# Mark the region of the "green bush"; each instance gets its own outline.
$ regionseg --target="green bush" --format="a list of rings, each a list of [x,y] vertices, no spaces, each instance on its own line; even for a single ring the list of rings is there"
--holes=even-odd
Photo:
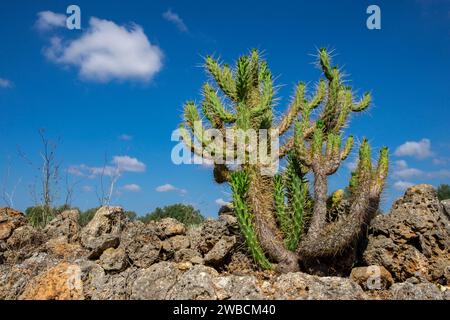
[[[446,184],[442,184],[438,186],[437,191],[438,195],[438,199],[441,201],[443,200],[450,199],[450,185]]]
[[[190,205],[178,204],[173,204],[175,205],[170,205],[163,208],[157,208],[152,212],[146,215],[139,218],[138,219],[145,223],[154,220],[160,220],[164,218],[173,218],[187,225],[197,225],[203,222],[205,219],[201,214],[199,210]]]

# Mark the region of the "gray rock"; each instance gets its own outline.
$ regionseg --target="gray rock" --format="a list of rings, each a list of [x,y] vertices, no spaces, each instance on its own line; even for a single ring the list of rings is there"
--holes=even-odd
[[[117,248],[120,242],[120,239],[118,235],[109,234],[105,234],[100,237],[96,240],[90,242],[91,248],[90,247],[91,250],[88,255],[88,258],[94,260],[100,257],[104,251],[110,248]]]
[[[79,240],[81,228],[78,222],[79,218],[79,210],[66,210],[58,215],[44,228],[44,232],[51,238],[56,238],[65,237],[68,243],[76,242]]]
[[[6,242],[6,247],[7,251],[4,254],[5,260],[16,264],[21,262],[30,257],[37,252],[41,251],[41,245],[46,241],[44,234],[39,230],[35,229],[29,225],[23,225],[23,226],[16,228]]]
[[[0,241],[8,239],[11,235],[15,229],[26,224],[26,219],[24,215],[20,212],[10,208],[0,208]]]
[[[417,283],[417,279],[412,279],[406,281],[402,283],[396,283],[391,286],[390,291],[392,295],[392,299],[397,300],[443,300],[443,295],[437,286],[431,283],[427,282],[421,282]]]
[[[443,299],[446,300],[450,300],[450,289],[447,289],[443,294]]]
[[[163,300],[168,298],[168,294],[171,289],[176,283],[180,274],[180,272],[173,263],[167,262],[161,262],[151,266],[150,268],[140,270],[137,274],[136,279],[132,286],[131,299],[140,300]]]
[[[365,299],[366,297],[361,287],[355,282],[347,278],[333,277],[319,277],[298,272],[296,273],[290,273],[279,276],[273,285],[273,297],[276,299],[284,299],[291,300],[295,299],[316,300],[350,300]]]
[[[230,276],[221,276],[213,278],[213,283],[215,287],[215,292],[219,300],[261,300],[265,299],[265,298],[260,288],[258,287],[256,279],[254,276],[236,276],[232,275]]]
[[[161,242],[161,244],[162,248],[166,256],[166,259],[171,257],[175,254],[175,252],[180,250],[189,248],[190,246],[190,241],[188,237],[183,235],[177,235],[169,238]]]
[[[203,263],[203,259],[198,251],[189,248],[185,248],[175,252],[174,259],[175,262],[191,262],[194,264],[201,264]]]
[[[229,203],[222,206],[221,207],[218,212],[219,216],[224,214],[232,216],[234,215],[234,211],[233,206],[231,203]]]
[[[154,224],[145,224],[139,221],[128,223],[121,236],[120,247],[124,249],[130,260],[133,265],[140,268],[147,268],[158,261],[161,249],[161,242],[158,236]]]
[[[113,248],[109,248],[104,251],[99,259],[99,263],[104,270],[107,271],[120,272],[126,269],[128,265],[128,258],[125,252],[122,248],[115,249]]]
[[[119,238],[125,223],[126,219],[122,208],[116,207],[104,206],[99,209],[92,220],[81,230],[81,242],[83,246],[91,250],[89,257],[91,259],[97,259],[103,252],[105,250],[109,248],[114,248],[118,246],[120,241]]]
[[[223,236],[214,246],[204,257],[205,264],[215,266],[221,265],[234,247],[236,243],[236,236]]]
[[[368,244],[363,256],[365,263],[383,266],[390,272],[396,281],[404,281],[418,272],[422,273],[429,281],[438,281],[443,284],[450,283],[450,279],[447,271],[450,267],[450,224],[437,197],[436,191],[429,185],[418,185],[410,188],[406,191],[404,196],[395,202],[390,213],[386,215],[378,215],[371,224]]]
[[[215,269],[201,265],[195,265],[179,277],[178,281],[172,286],[167,294],[167,299],[176,300],[215,300],[218,298],[216,293],[213,279],[219,275]]]
[[[209,219],[204,222],[199,229],[190,230],[188,234],[191,240],[191,247],[196,249],[200,252],[204,254],[210,251],[219,240],[224,236],[239,235],[239,228],[236,217],[227,214],[223,214],[216,220]]]
[[[36,253],[21,263],[12,266],[8,265],[0,265],[0,300],[16,300],[23,292],[27,284],[35,277],[47,269],[57,264],[57,260],[54,259],[46,254],[47,253]]]
[[[177,235],[184,235],[186,231],[186,228],[184,224],[175,219],[171,218],[165,218],[158,221],[152,221],[156,226],[156,231],[158,236],[162,239],[163,239]]]
[[[137,270],[134,268],[127,268],[124,272],[113,274],[108,274],[97,264],[91,261],[80,262],[82,272],[83,286],[83,292],[86,299],[95,300],[128,300],[131,296],[132,287],[137,275]]]

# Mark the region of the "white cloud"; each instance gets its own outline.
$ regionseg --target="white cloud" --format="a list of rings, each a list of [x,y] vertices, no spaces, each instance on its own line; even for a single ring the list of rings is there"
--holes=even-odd
[[[405,169],[399,170],[395,172],[394,171],[394,175],[397,177],[404,178],[416,177],[425,175],[424,174],[424,172],[418,169],[414,168],[407,168]]]
[[[84,164],[80,164],[82,165],[76,165],[70,166],[67,170],[68,173],[76,176],[83,177],[94,178],[101,175],[108,176],[114,176],[119,174],[117,167],[115,167],[107,165],[103,167],[91,167]]]
[[[399,160],[394,162],[393,169],[393,174],[392,174],[394,178],[399,178],[406,179],[414,177],[421,177],[430,179],[439,178],[450,178],[450,170],[443,169],[436,171],[424,171],[414,168],[410,168],[405,160]]]
[[[438,157],[437,157],[432,160],[432,161],[434,165],[445,165],[449,162],[450,158]]]
[[[65,41],[57,37],[53,37],[48,48],[44,52],[48,59],[62,65],[72,65],[78,67],[81,78],[99,82],[107,82],[113,80],[137,80],[150,81],[162,68],[163,53],[159,47],[150,43],[142,28],[134,23],[131,27],[119,26],[113,22],[92,17],[89,21],[89,27],[79,38]]]
[[[146,165],[138,160],[138,159],[127,156],[114,156],[112,162],[116,165],[119,170],[119,171],[138,172],[144,172],[146,169]]]
[[[67,170],[68,173],[72,175],[79,176],[84,176],[85,174],[83,172],[83,166],[85,165],[81,165],[79,166],[70,166]]]
[[[95,189],[91,186],[86,185],[82,187],[82,191],[88,193],[95,191],[93,190]]]
[[[423,159],[432,156],[433,154],[431,150],[431,141],[428,139],[423,139],[419,141],[408,141],[398,147],[395,151],[395,155],[398,156],[411,156],[415,157],[419,159]]]
[[[182,32],[188,32],[188,29],[186,25],[179,15],[171,10],[172,9],[168,9],[167,11],[163,13],[163,17],[168,21],[176,25],[177,28]]]
[[[139,192],[141,191],[141,187],[139,185],[135,184],[127,184],[122,187],[123,190],[131,192]]]
[[[12,82],[10,80],[2,78],[0,78],[0,88],[11,88],[12,86]]]
[[[133,136],[127,134],[123,134],[118,137],[120,139],[118,140],[127,141],[131,141],[133,138]]]
[[[176,191],[182,195],[184,195],[188,192],[187,191],[186,189],[181,189],[176,187],[171,184],[163,184],[165,185],[158,186],[155,190],[158,192],[165,192]]]
[[[64,27],[66,26],[66,21],[67,17],[63,14],[55,13],[51,11],[42,11],[37,14],[38,18],[35,25],[38,30],[43,31],[47,31],[53,29],[53,28]]]
[[[230,202],[226,202],[223,198],[219,198],[215,200],[215,203],[219,205],[220,206],[225,206],[230,204]]]
[[[430,178],[450,178],[450,170],[442,169],[444,170],[434,171],[429,173],[426,175]]]
[[[158,186],[156,189],[157,192],[167,192],[176,190],[177,188],[176,189],[173,185],[169,184],[163,184],[165,185]]]
[[[100,176],[102,175],[112,177],[120,175],[120,170],[116,167],[108,165],[101,167],[89,167],[85,165],[81,165],[81,167],[87,171],[90,178],[95,178],[96,176]]]
[[[356,170],[357,166],[357,164],[358,164],[356,160],[354,160],[354,161],[346,163],[346,167],[351,171],[352,171]]]
[[[401,178],[409,178],[413,177],[422,176],[424,175],[424,172],[418,169],[414,168],[407,168],[395,171],[394,171],[393,175],[396,177]]]
[[[410,187],[414,185],[413,183],[406,181],[398,181],[394,183],[394,188],[400,191],[403,191]]]
[[[399,170],[408,168],[408,165],[406,161],[404,160],[398,160],[394,162],[395,167],[399,169]]]
[[[99,176],[117,177],[118,176],[125,172],[144,172],[146,169],[146,165],[142,162],[135,158],[126,155],[124,156],[114,156],[112,162],[113,165],[107,165],[100,167],[95,167],[88,166],[84,164],[78,165],[74,165],[70,166],[67,170],[68,173],[76,176],[92,178]]]

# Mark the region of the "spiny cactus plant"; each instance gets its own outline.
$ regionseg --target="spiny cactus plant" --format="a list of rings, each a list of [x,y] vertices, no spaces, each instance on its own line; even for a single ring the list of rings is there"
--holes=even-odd
[[[214,163],[214,177],[217,183],[230,182],[233,195],[233,201],[239,224],[253,258],[264,268],[273,268],[275,263],[279,272],[298,271],[299,261],[335,255],[349,247],[360,238],[364,226],[378,207],[388,167],[388,152],[386,148],[381,149],[377,167],[372,169],[370,145],[366,139],[360,144],[358,165],[350,180],[350,211],[346,217],[330,223],[327,219],[328,177],[336,171],[352,150],[354,139],[350,135],[343,144],[343,130],[351,113],[365,110],[371,102],[371,95],[367,92],[360,101],[355,102],[351,88],[344,85],[340,70],[331,64],[330,57],[325,49],[319,49],[318,61],[325,77],[318,82],[313,95],[308,95],[306,83],[301,82],[296,86],[294,97],[282,118],[278,122],[273,115],[276,102],[273,78],[266,62],[262,60],[257,50],[238,58],[234,69],[210,57],[205,58],[205,67],[212,80],[203,86],[203,99],[200,110],[193,101],[186,102],[184,109],[184,122],[180,128],[183,140],[192,152]],[[278,134],[284,142],[276,154],[267,161],[253,161],[254,152],[261,147],[274,152],[274,145],[258,136],[253,141],[250,135],[243,135],[244,141],[257,146],[241,148],[239,144],[239,134],[230,137],[225,133],[230,130],[241,132],[266,129],[272,134]],[[286,157],[286,169],[274,176],[267,175],[266,169],[273,168],[276,162]],[[312,195],[309,190],[309,182],[305,178],[306,173],[313,173]],[[316,118],[312,119],[314,109],[321,109]],[[233,161],[238,161],[239,165],[229,165]]]

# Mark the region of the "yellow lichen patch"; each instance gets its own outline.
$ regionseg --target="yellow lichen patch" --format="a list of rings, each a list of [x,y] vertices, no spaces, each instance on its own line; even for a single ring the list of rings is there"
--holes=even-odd
[[[193,266],[191,262],[179,262],[181,263],[177,263],[176,266],[179,270],[184,271],[188,270],[189,269]]]
[[[82,250],[80,245],[79,244],[67,243],[67,241],[64,237],[60,237],[58,238],[51,239],[46,243],[46,247],[48,251],[48,252],[56,256],[64,258],[77,257],[75,256],[79,255]]]
[[[344,190],[342,189],[337,189],[332,195],[332,206],[334,207],[336,206],[343,200],[344,196]]]
[[[81,300],[84,298],[83,293],[83,284],[81,278],[81,270],[79,266],[63,262],[41,274],[28,283],[24,291],[20,297],[23,300]]]

